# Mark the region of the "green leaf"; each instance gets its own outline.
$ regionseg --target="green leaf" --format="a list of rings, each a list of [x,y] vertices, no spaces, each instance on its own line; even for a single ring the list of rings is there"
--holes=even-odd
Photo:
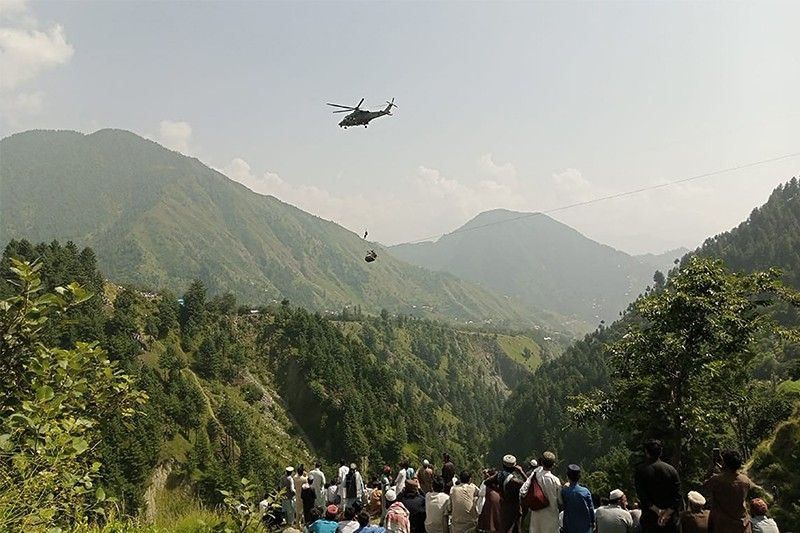
[[[95,497],[98,502],[102,502],[106,500],[106,495],[104,490],[102,487],[98,487],[95,492]]]
[[[40,401],[48,401],[54,397],[54,390],[49,386],[45,385],[38,388],[36,392],[37,399]]]
[[[72,438],[72,446],[76,453],[76,454],[80,454],[84,452],[88,449],[88,444],[86,440],[78,437]]]

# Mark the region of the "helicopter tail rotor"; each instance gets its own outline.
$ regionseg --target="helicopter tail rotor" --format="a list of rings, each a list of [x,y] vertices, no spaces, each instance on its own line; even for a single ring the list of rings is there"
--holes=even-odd
[[[399,107],[395,104],[394,103],[394,99],[393,97],[391,101],[387,101],[387,106],[384,111],[388,114],[391,115],[391,109],[394,107]]]

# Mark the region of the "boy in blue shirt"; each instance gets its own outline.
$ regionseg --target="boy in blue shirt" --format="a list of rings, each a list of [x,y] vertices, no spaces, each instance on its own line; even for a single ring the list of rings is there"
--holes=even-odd
[[[594,528],[595,518],[594,507],[591,495],[588,489],[578,483],[581,474],[581,470],[579,466],[574,464],[570,464],[567,469],[567,476],[570,482],[569,486],[563,487],[561,493],[564,513],[563,520],[563,533],[592,533]]]

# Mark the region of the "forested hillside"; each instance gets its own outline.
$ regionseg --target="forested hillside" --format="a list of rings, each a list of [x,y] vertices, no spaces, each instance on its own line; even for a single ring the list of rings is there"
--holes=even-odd
[[[69,241],[95,249],[103,273],[117,282],[181,291],[194,279],[201,279],[213,295],[228,291],[256,305],[288,298],[292,303],[318,310],[340,311],[344,305],[359,305],[366,311],[377,313],[383,308],[400,313],[478,322],[488,321],[527,326],[552,317],[445,273],[432,273],[394,259],[377,244],[366,242],[341,226],[309,214],[269,196],[259,195],[199,162],[123,130],[101,130],[90,135],[67,131],[29,131],[0,140],[0,243],[23,238],[36,242]],[[364,254],[375,247],[380,259],[372,264],[364,263]],[[557,316],[551,322],[561,325]]]
[[[274,488],[286,464],[311,463],[316,457],[331,465],[342,456],[371,469],[407,458],[417,462],[449,451],[460,464],[478,466],[501,417],[502,405],[512,388],[528,378],[541,362],[557,358],[566,339],[543,338],[541,332],[487,332],[455,329],[446,324],[404,316],[366,316],[357,308],[329,319],[285,302],[257,308],[239,305],[231,294],[210,297],[201,281],[190,283],[180,303],[170,291],[156,292],[104,282],[91,249],[57,243],[32,245],[26,241],[13,241],[7,246],[1,263],[2,279],[15,279],[11,256],[37,262],[44,292],[78,281],[92,297],[69,310],[69,321],[49,320],[40,341],[68,350],[78,342],[94,340],[149,398],[131,419],[116,415],[103,418],[97,430],[96,458],[101,465],[96,480],[108,496],[118,497],[124,513],[146,511],[166,521],[176,506],[221,503],[220,489],[231,490],[244,475],[262,492]],[[0,297],[8,298],[17,291],[15,284],[0,282]]]
[[[654,298],[677,274],[676,270],[665,280],[663,276],[656,276],[651,289],[631,307],[622,319],[608,327],[602,327],[568,349],[563,356],[542,366],[533,378],[518,388],[506,403],[504,430],[493,443],[493,456],[498,457],[507,450],[521,448],[530,454],[550,447],[560,451],[565,460],[585,463],[590,469],[615,461],[628,465],[632,459],[628,452],[622,453],[627,435],[618,429],[609,429],[601,411],[585,417],[580,427],[570,415],[567,407],[576,405],[574,396],[587,395],[596,390],[609,390],[611,370],[608,365],[611,345],[620,341],[625,334],[639,330],[641,319],[637,307]],[[703,246],[682,260],[682,269],[688,268],[692,256],[721,258],[737,272],[751,272],[778,266],[784,271],[783,279],[794,288],[800,288],[797,272],[800,268],[798,221],[800,217],[800,185],[795,178],[775,190],[766,204],[754,211],[748,220],[735,229],[708,240]],[[720,437],[718,444],[730,444],[744,448],[753,446],[773,429],[776,416],[788,416],[796,394],[793,388],[780,386],[781,382],[800,379],[800,346],[795,337],[778,338],[771,333],[757,337],[750,349],[754,351],[745,368],[750,374],[751,384],[739,391],[743,402],[773,423],[752,430],[747,436]],[[779,451],[772,453],[761,452],[754,465],[752,474],[767,486],[772,483],[785,484],[789,494],[794,494],[800,487],[786,478],[792,467],[793,455],[787,451],[800,445],[792,436],[796,425],[788,425],[775,438]],[[800,312],[789,304],[778,304],[765,309],[766,314],[788,327],[800,326]],[[787,500],[781,500],[784,521],[792,511]],[[695,457],[701,462],[708,458]]]
[[[530,305],[553,310],[595,326],[602,320],[612,320],[647,286],[655,269],[652,263],[662,264],[665,259],[653,257],[645,261],[589,239],[575,230],[543,214],[521,213],[499,209],[480,214],[453,232],[443,236],[438,241],[392,246],[388,251],[401,259],[423,267],[451,273],[494,289],[505,295],[515,295]],[[668,263],[682,255],[676,253]]]

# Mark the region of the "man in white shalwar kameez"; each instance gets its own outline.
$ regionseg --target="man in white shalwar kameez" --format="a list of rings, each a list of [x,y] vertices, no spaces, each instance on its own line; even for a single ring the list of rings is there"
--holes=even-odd
[[[312,487],[314,488],[316,494],[315,505],[317,507],[325,507],[325,500],[324,487],[327,481],[324,474],[321,470],[321,463],[316,461],[315,467],[309,474],[309,478],[313,479]]]
[[[338,487],[339,495],[341,499],[341,505],[344,506],[347,497],[345,483],[346,477],[350,470],[345,460],[341,458],[340,462],[340,466],[338,470]]]
[[[556,461],[555,455],[548,451],[543,454],[539,467],[534,470],[520,489],[520,498],[524,498],[530,488],[534,476],[548,499],[549,503],[548,507],[535,511],[531,511],[530,533],[556,533],[560,532],[559,517],[559,502],[561,490],[561,481],[551,471]]]

